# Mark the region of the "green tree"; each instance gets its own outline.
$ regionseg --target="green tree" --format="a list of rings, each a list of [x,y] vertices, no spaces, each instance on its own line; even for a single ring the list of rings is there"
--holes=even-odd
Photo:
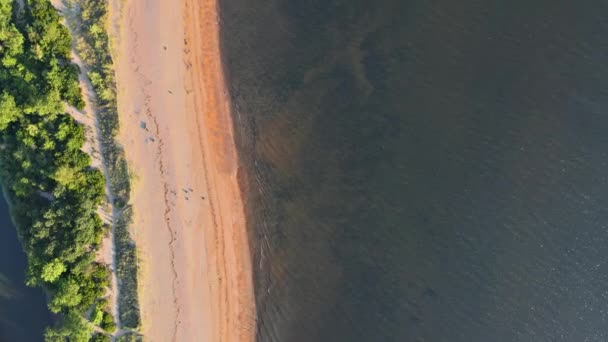
[[[70,279],[60,281],[56,292],[49,304],[49,307],[52,312],[57,313],[63,310],[61,309],[74,307],[81,303],[82,297],[80,293],[80,285],[72,278],[68,278]]]
[[[54,175],[53,177],[60,185],[67,186],[71,184],[76,180],[77,176],[76,176],[78,171],[75,169],[67,165],[62,165],[56,170]]]
[[[14,97],[5,92],[0,95],[0,130],[4,130],[10,123],[15,121],[19,116],[20,112],[15,102]]]
[[[57,259],[50,262],[43,266],[42,270],[41,277],[44,281],[51,283],[57,280],[66,269],[66,265]]]
[[[99,326],[102,322],[104,316],[104,312],[100,306],[99,305],[96,305],[91,316],[91,318],[90,320],[92,324]]]
[[[67,339],[70,342],[88,342],[91,337],[92,329],[81,316],[74,312],[70,311],[65,315],[63,324],[54,328],[48,328],[45,332],[45,342],[66,342]]]
[[[91,342],[110,342],[111,340],[109,336],[100,333],[96,333],[91,339]]]
[[[103,319],[101,324],[101,328],[110,333],[113,333],[116,329],[116,325],[113,317],[110,313],[106,312],[104,312],[104,314]]]
[[[117,338],[116,342],[141,342],[142,340],[141,336],[138,335],[134,333],[128,333],[126,334],[121,336]]]

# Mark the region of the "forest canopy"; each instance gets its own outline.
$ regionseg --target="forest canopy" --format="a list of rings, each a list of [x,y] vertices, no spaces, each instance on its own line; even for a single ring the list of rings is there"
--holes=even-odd
[[[22,243],[28,259],[27,285],[44,287],[50,295],[49,309],[62,317],[56,326],[47,328],[46,341],[88,341],[92,335],[92,325],[85,320],[85,313],[103,298],[110,280],[107,266],[94,262],[104,231],[104,225],[96,212],[104,198],[104,178],[100,171],[91,167],[90,157],[81,150],[85,140],[83,127],[64,111],[66,103],[78,109],[85,108],[78,81],[78,68],[70,62],[72,40],[68,31],[60,22],[60,16],[48,0],[25,0],[22,10],[11,0],[0,0],[0,175]]]

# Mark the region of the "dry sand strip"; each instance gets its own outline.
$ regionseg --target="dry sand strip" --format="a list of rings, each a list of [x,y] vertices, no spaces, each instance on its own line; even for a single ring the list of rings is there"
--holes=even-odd
[[[220,56],[216,0],[127,0],[122,9],[123,13],[111,13],[110,22],[119,23],[115,39],[115,52],[121,132],[119,137],[136,178],[132,199],[135,215],[132,234],[138,246],[142,262],[140,296],[144,335],[148,341],[208,341],[212,342],[253,341],[255,332],[254,305],[251,266],[242,199],[237,180],[238,162],[233,136],[232,122]]]

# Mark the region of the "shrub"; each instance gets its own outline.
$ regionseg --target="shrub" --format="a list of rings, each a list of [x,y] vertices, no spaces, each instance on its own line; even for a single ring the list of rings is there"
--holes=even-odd
[[[107,335],[99,333],[94,334],[90,340],[90,342],[110,342],[111,340],[111,338]]]
[[[116,325],[114,319],[112,315],[106,311],[103,314],[103,318],[101,324],[101,328],[107,332],[112,333],[116,330]]]

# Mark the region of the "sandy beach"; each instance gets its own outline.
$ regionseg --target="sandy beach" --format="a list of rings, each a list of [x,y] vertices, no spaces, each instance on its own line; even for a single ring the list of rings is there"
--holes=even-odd
[[[220,55],[216,0],[128,0],[122,5],[113,4],[110,22],[114,45],[121,131],[119,140],[125,148],[130,167],[135,176],[132,199],[135,215],[132,234],[138,246],[141,261],[139,294],[142,314],[142,331],[147,341],[253,341],[255,331],[254,302],[249,249],[245,224],[243,203],[237,179],[239,167],[234,142],[229,100],[223,75]]]

